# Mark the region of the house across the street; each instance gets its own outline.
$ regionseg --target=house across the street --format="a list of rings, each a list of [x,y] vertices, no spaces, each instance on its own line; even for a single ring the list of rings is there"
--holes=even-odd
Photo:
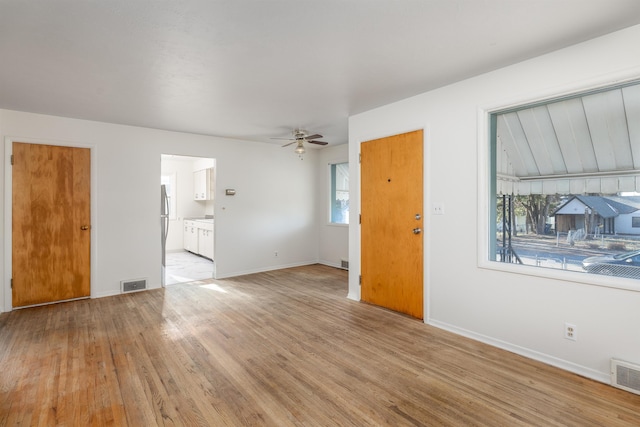
[[[634,196],[588,196],[578,195],[571,198],[557,209],[554,215],[557,232],[565,233],[574,230],[584,230],[588,234],[631,234],[640,235],[640,197]]]

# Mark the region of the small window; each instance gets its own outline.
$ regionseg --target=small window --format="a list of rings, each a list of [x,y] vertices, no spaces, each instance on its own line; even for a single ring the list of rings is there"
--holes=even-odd
[[[330,223],[337,224],[349,224],[349,165],[346,161],[345,163],[340,163],[330,164]]]
[[[640,217],[632,217],[632,227],[635,228],[640,228]]]

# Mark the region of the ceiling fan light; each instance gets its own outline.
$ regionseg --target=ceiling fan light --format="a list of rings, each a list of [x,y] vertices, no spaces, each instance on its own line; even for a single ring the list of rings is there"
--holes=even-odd
[[[303,145],[301,144],[300,144],[295,148],[294,152],[301,155],[305,153],[305,149]]]

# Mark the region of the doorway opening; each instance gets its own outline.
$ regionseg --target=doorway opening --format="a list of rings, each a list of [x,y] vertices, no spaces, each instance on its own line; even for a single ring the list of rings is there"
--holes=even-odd
[[[214,209],[216,160],[212,158],[195,157],[167,154],[161,154],[161,207],[162,281],[163,286],[210,279],[215,276]]]

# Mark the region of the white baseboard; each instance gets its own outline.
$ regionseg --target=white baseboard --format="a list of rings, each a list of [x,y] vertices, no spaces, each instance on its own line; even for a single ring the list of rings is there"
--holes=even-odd
[[[493,346],[538,361],[542,362],[596,381],[608,384],[610,383],[610,372],[602,372],[542,353],[506,342],[467,330],[442,322],[435,320],[424,321],[429,325]]]
[[[92,291],[91,297],[92,299],[99,298],[108,297],[112,296],[119,295],[121,294],[120,289],[116,289],[118,290],[112,290],[104,292],[99,292],[93,293]]]
[[[316,264],[319,262],[314,260],[314,261],[276,265],[263,268],[252,269],[234,272],[227,273],[220,275],[216,275],[215,279],[222,279],[240,276],[243,275],[252,274],[283,269],[303,266]]]
[[[360,296],[355,294],[349,293],[348,292],[347,298],[354,301],[358,301],[358,303],[361,299]]]
[[[321,260],[317,263],[331,267],[338,268],[342,269],[341,264],[342,263],[337,263],[325,260]]]

